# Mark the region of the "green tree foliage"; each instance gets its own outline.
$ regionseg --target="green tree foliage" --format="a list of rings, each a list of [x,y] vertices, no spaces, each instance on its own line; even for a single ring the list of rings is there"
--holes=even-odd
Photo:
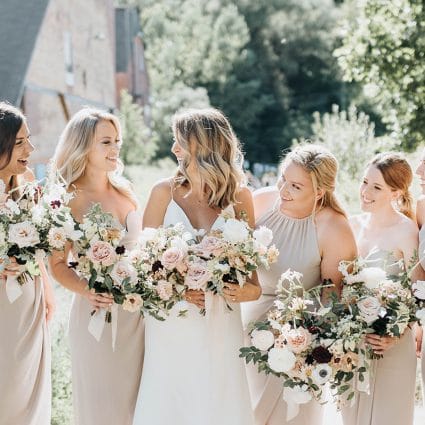
[[[384,120],[406,148],[412,148],[425,140],[425,5],[423,0],[363,0],[357,3],[357,19],[345,22],[343,29],[345,33],[343,45],[335,53],[347,79],[361,82],[364,86],[365,94],[375,101]]]
[[[234,63],[238,60],[248,39],[248,30],[245,22],[234,4],[222,5],[220,1],[202,0],[140,0],[143,33],[146,46],[146,57],[148,61],[152,93],[152,113],[154,129],[158,135],[160,156],[169,153],[171,138],[170,126],[172,114],[182,108],[193,107],[207,107],[211,104],[207,86],[225,80],[232,71]]]
[[[125,164],[146,164],[152,159],[156,152],[157,148],[156,140],[154,135],[144,121],[143,110],[141,106],[133,102],[132,97],[126,90],[121,91],[120,103],[121,105],[119,114],[122,127],[122,131],[123,143],[121,151],[121,158]]]
[[[351,105],[347,111],[341,110],[337,105],[333,105],[331,113],[320,114],[318,111],[313,114],[313,122],[309,141],[323,145],[335,155],[339,162],[338,186],[344,202],[352,211],[358,209],[358,190],[365,167],[376,153],[392,149],[397,146],[395,141],[387,137],[375,137],[375,125],[370,122],[369,116],[363,112],[359,112],[355,106]],[[305,142],[305,139],[294,140],[294,145]]]
[[[237,134],[245,146],[246,156],[250,162],[277,162],[283,148],[290,146],[292,139],[308,133],[314,111],[327,112],[335,102],[344,107],[354,95],[342,81],[333,51],[340,44],[336,30],[344,9],[331,0],[130,0],[140,6],[143,35],[151,84],[153,126],[159,142],[158,156],[168,155],[171,141],[170,121],[173,113],[184,107],[203,107],[211,105],[220,108],[229,118]]]

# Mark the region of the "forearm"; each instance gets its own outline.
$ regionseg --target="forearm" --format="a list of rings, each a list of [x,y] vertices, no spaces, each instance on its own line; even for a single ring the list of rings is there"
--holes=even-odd
[[[87,283],[86,279],[80,278],[75,271],[69,268],[64,262],[60,262],[62,263],[51,264],[50,268],[53,278],[63,286],[67,289],[80,295],[85,295],[87,291]]]

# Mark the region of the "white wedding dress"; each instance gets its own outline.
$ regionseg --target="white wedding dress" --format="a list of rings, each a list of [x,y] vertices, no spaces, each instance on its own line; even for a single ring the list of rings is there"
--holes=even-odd
[[[243,346],[243,332],[239,304],[232,304],[233,311],[228,310],[220,296],[206,295],[206,315],[202,316],[196,306],[185,302],[175,306],[165,321],[159,321],[149,316],[145,319],[145,352],[144,365],[133,425],[250,425],[254,424],[243,360],[239,358],[239,348]],[[164,226],[175,224],[182,222],[188,231],[195,231],[181,207],[171,199],[164,218]],[[223,217],[218,217],[211,229],[217,229],[224,224]],[[181,309],[187,309],[186,317],[177,317]]]

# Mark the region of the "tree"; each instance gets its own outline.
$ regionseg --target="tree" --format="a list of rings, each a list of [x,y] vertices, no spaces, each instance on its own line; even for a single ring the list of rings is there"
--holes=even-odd
[[[402,141],[405,148],[411,149],[425,140],[425,6],[423,0],[396,0],[389,2],[385,0],[363,0],[357,4],[357,20],[344,23],[343,30],[345,34],[343,45],[334,52],[347,80],[362,82],[365,94],[375,101],[384,121],[397,137]]]
[[[124,89],[121,93],[121,106],[119,115],[122,127],[123,144],[121,150],[121,157],[125,164],[146,164],[152,159],[156,152],[157,148],[154,135],[145,123],[143,115],[143,110],[141,106],[133,102],[132,96]]]

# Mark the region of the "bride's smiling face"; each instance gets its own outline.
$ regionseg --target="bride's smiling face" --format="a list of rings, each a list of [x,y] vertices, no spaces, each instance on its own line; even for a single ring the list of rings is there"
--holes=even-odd
[[[178,162],[180,170],[186,170],[186,172],[190,171],[196,168],[194,156],[196,155],[196,147],[194,143],[191,143],[190,147],[190,151],[184,148],[177,138],[175,138],[172,146],[171,151],[175,156]]]

